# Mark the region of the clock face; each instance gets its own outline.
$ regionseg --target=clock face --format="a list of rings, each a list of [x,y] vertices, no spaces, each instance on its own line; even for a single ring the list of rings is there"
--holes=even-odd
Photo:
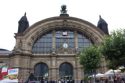
[[[63,46],[64,48],[68,48],[68,44],[66,43],[64,43]]]

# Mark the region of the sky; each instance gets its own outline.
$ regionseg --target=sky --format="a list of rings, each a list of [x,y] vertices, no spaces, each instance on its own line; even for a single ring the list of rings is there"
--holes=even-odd
[[[27,13],[27,16],[30,26],[39,21],[44,19],[60,15],[61,5],[65,4],[67,7],[67,12],[69,15],[70,16],[80,18],[84,20],[88,21],[96,26],[99,19],[99,14],[108,24],[109,32],[111,33],[112,31],[120,29],[125,29],[125,9],[124,11],[125,5],[125,0],[0,0],[0,48],[7,49],[11,51],[12,51],[15,45],[16,41],[14,37],[16,35],[13,33],[17,33],[18,29],[18,22],[25,12]]]

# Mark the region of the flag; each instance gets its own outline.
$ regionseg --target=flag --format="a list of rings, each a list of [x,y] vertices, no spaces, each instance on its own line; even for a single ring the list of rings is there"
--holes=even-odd
[[[4,79],[3,78],[1,71],[2,71],[2,68],[0,68],[0,80]]]
[[[5,76],[8,74],[8,67],[7,66],[3,66],[1,72],[2,75]]]

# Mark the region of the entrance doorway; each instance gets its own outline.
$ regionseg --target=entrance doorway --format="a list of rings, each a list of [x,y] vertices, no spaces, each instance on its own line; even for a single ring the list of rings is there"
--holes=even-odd
[[[37,80],[41,81],[42,80],[48,80],[48,66],[44,63],[39,63],[35,65],[34,70],[34,74],[37,79]]]
[[[67,80],[73,80],[73,67],[70,63],[66,62],[64,63],[62,63],[59,68],[59,73],[60,79]]]

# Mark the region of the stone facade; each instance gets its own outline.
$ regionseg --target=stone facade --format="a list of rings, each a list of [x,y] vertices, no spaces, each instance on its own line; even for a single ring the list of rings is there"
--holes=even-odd
[[[45,33],[51,30],[54,30],[60,28],[60,29],[65,27],[72,30],[72,29],[77,31],[84,32],[87,37],[92,40],[94,44],[99,45],[102,41],[102,39],[105,34],[98,28],[92,24],[84,20],[73,17],[61,16],[57,17],[48,18],[44,20],[38,22],[28,28],[22,33],[17,33],[15,34],[16,44],[12,52],[9,56],[10,57],[6,57],[5,61],[9,61],[8,65],[11,67],[19,68],[19,79],[22,80],[26,80],[30,73],[34,73],[34,66],[38,63],[42,62],[46,64],[48,64],[47,65],[49,69],[49,80],[56,80],[60,79],[59,76],[59,67],[62,63],[66,62],[71,64],[73,67],[73,79],[76,80],[81,80],[84,76],[83,69],[84,69],[79,63],[79,59],[77,50],[78,46],[76,42],[74,50],[66,49],[64,48],[56,50],[57,51],[53,50],[52,53],[48,54],[33,54],[32,51],[32,47],[35,41],[40,35]],[[105,67],[103,67],[99,69],[102,71],[105,71]],[[53,42],[52,48],[55,49],[55,45]],[[4,58],[0,57],[0,61],[1,60]],[[104,61],[103,59],[102,64],[105,65],[103,61]],[[74,41],[78,41],[77,39]],[[55,41],[54,38],[53,41]]]

